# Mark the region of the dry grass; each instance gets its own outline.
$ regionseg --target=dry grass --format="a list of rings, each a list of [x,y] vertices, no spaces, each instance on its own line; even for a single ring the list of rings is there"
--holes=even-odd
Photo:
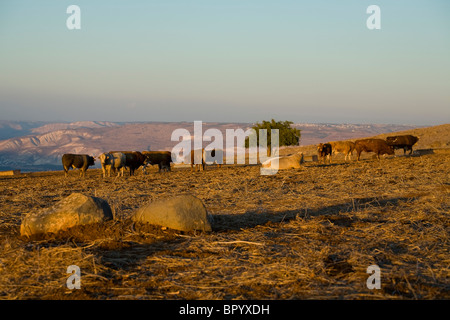
[[[346,163],[338,159],[332,166],[306,162],[305,168],[280,172],[273,176],[260,176],[258,166],[226,166],[221,169],[209,166],[206,172],[192,173],[187,169],[176,169],[172,172],[158,174],[155,169],[146,176],[102,179],[100,170],[88,170],[86,179],[79,179],[75,172],[66,180],[61,172],[34,173],[0,178],[0,298],[5,299],[359,299],[449,299],[449,220],[450,164],[447,154],[432,154],[418,157],[402,157]],[[100,225],[76,228],[47,238],[30,240],[19,238],[19,228],[22,217],[30,211],[49,206],[73,192],[79,192],[107,199],[113,210],[116,219]],[[202,199],[214,220],[213,233],[184,233],[147,225],[133,225],[128,218],[135,210],[147,202],[183,192],[189,192]],[[367,267],[376,263],[381,269],[381,290],[370,290],[366,287]],[[81,268],[81,290],[66,289],[67,267],[74,264]]]

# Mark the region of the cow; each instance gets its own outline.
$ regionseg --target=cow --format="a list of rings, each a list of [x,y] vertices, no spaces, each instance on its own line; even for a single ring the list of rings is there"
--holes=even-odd
[[[151,165],[155,165],[157,164],[159,169],[158,172],[161,172],[162,169],[167,169],[167,171],[171,171],[171,167],[170,165],[172,161],[171,151],[142,151],[142,153],[146,158],[146,163],[143,168],[144,175],[146,172],[146,168],[147,164]]]
[[[288,169],[296,169],[301,168],[301,165],[304,161],[303,153],[300,152],[289,156],[286,156],[271,158],[262,163],[262,167],[264,168],[277,169],[283,170]],[[277,161],[273,161],[277,159],[278,160],[278,164],[277,166]]]
[[[75,169],[76,168],[80,170],[80,177],[85,177],[85,173],[89,166],[91,166],[95,165],[95,158],[86,154],[64,154],[62,157],[62,162],[64,170],[65,176],[66,177],[68,176],[68,172],[71,168]]]
[[[407,150],[410,150],[409,155],[413,154],[412,153],[412,147],[419,139],[418,137],[410,135],[402,135],[398,136],[391,136],[386,138],[386,140],[387,144],[391,146],[395,149],[402,149],[404,150],[404,154],[405,156]]]
[[[328,158],[330,165],[331,163],[332,151],[332,147],[330,143],[324,143],[326,144],[320,143],[317,148],[318,152],[319,158],[323,158],[323,162],[325,165],[325,159]]]
[[[335,141],[333,142],[329,142],[332,148],[332,153],[334,154],[343,153],[345,156],[345,161],[347,161],[347,156],[349,160],[351,160],[351,156],[353,151],[355,147],[355,143],[350,141]]]
[[[191,172],[194,170],[194,164],[197,170],[197,171],[201,171],[201,169],[205,170],[206,163],[205,160],[205,151],[203,148],[200,152],[200,149],[196,150],[191,150],[190,156]]]
[[[119,152],[124,154],[126,158],[125,166],[129,168],[130,168],[130,176],[134,176],[134,171],[137,169],[141,166],[145,165],[147,161],[147,159],[141,152],[137,151],[110,151],[107,153],[115,153]]]
[[[355,143],[355,149],[357,153],[357,161],[361,160],[360,159],[361,152],[373,152],[377,154],[377,159],[380,160],[380,155],[384,154],[393,155],[395,154],[394,150],[392,146],[388,145],[386,141],[382,139],[364,139],[360,140],[356,140]]]
[[[112,169],[114,173],[116,169],[120,171],[117,176],[122,176],[124,175],[124,171],[126,164],[126,156],[124,153],[118,152],[115,152],[111,153],[104,153],[99,156],[99,158],[101,162],[103,174],[103,177],[106,177],[106,173],[108,173],[108,177],[112,176],[111,175],[111,169]]]

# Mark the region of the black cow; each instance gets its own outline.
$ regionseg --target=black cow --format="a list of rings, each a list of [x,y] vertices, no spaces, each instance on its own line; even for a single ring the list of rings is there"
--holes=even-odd
[[[67,177],[69,169],[71,168],[75,169],[76,168],[80,169],[80,176],[81,176],[85,177],[85,173],[89,166],[93,166],[95,164],[95,160],[94,157],[84,154],[64,154],[62,157],[62,162],[64,169],[65,177]]]
[[[418,137],[410,135],[401,135],[399,136],[391,136],[386,138],[386,140],[387,144],[391,146],[395,149],[402,149],[404,150],[404,154],[406,154],[407,149],[408,150],[410,151],[409,155],[413,154],[412,153],[412,147],[419,139]]]
[[[159,171],[166,169],[167,171],[171,171],[171,169],[170,165],[172,161],[171,152],[169,151],[142,151],[142,153],[147,159],[146,163],[144,166],[143,171],[145,175],[146,171],[146,166],[147,164],[154,165],[158,164]]]

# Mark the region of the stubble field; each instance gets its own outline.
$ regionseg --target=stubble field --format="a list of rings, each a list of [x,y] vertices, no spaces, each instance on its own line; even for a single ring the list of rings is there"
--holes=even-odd
[[[417,156],[401,156],[402,152],[379,161],[366,156],[365,160],[345,162],[341,157],[329,165],[307,161],[302,169],[281,171],[274,176],[261,176],[259,166],[208,166],[206,171],[191,173],[189,169],[177,168],[168,173],[159,173],[153,168],[148,175],[102,179],[100,169],[88,170],[86,178],[80,179],[77,171],[64,178],[63,171],[24,174],[0,179],[0,299],[449,299],[449,253],[450,163],[446,153]],[[114,214],[114,220],[99,225],[77,228],[41,239],[20,238],[19,228],[22,218],[29,212],[49,206],[74,192],[79,192],[108,200]],[[129,219],[133,212],[148,202],[183,193],[190,193],[200,198],[214,219],[213,231],[185,233],[155,226],[133,224]],[[368,289],[366,283],[369,265],[379,265],[381,273],[381,289]],[[68,265],[78,265],[81,271],[81,289],[67,289]]]

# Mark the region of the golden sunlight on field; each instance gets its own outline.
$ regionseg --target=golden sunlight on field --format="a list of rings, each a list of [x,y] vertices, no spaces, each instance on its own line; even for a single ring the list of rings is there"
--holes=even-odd
[[[450,170],[447,153],[416,156],[392,156],[380,160],[344,161],[339,157],[330,165],[307,161],[302,168],[282,171],[272,176],[260,176],[259,166],[208,166],[206,171],[192,173],[186,168],[176,168],[171,172],[158,173],[155,167],[146,175],[140,173],[134,177],[102,178],[100,169],[88,169],[86,178],[80,179],[77,172],[71,172],[67,179],[62,171],[24,174],[0,177],[0,272],[0,297],[8,299],[302,299],[308,298],[325,299],[399,299],[408,298],[429,299],[448,298],[448,247]],[[19,232],[21,220],[28,212],[51,206],[74,191],[108,200],[114,215],[114,220],[91,226],[79,227],[40,239],[21,238]],[[183,193],[190,193],[201,199],[214,219],[213,232],[181,232],[154,226],[133,224],[130,215],[141,206],[155,200]],[[81,270],[81,290],[69,290],[66,285],[69,265],[77,265]],[[377,264],[381,271],[381,289],[367,289],[367,267]]]

